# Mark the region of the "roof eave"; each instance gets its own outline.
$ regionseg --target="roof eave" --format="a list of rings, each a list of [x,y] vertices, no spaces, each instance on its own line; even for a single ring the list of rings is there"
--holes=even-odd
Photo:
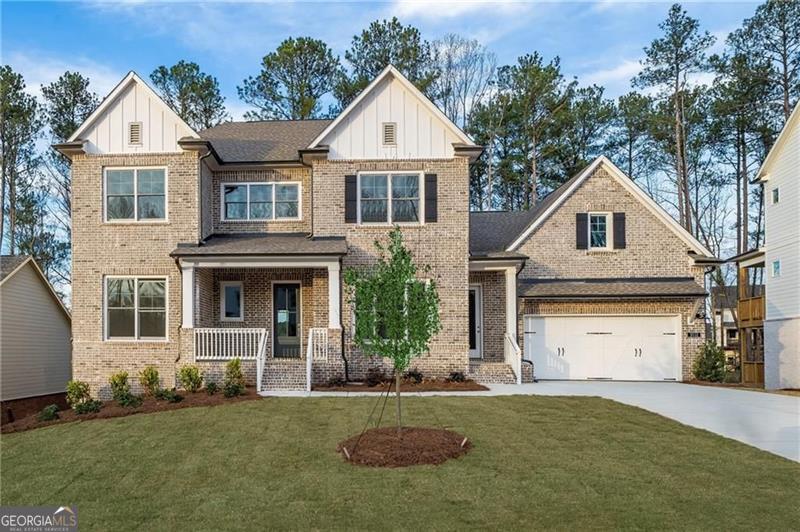
[[[66,157],[70,159],[75,155],[84,154],[86,153],[85,146],[87,141],[79,139],[74,141],[58,143],[51,145],[51,147]]]

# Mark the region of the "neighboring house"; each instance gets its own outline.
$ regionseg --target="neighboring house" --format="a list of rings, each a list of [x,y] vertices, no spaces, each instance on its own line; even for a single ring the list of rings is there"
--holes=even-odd
[[[725,287],[713,287],[710,292],[713,326],[709,328],[714,334],[708,334],[709,340],[713,341],[719,346],[723,348],[729,360],[737,357],[739,348],[739,332],[736,315],[738,298],[737,293],[738,287],[734,285]]]
[[[3,403],[4,420],[8,409],[16,401],[65,393],[66,383],[71,379],[71,356],[70,315],[32,257],[1,255],[0,263],[0,399]]]
[[[766,298],[764,321],[764,382],[766,388],[800,388],[800,103],[793,111],[757,174],[757,179],[763,186],[765,221],[765,239],[763,263],[765,270]]]
[[[539,378],[688,379],[704,325],[694,317],[704,298],[703,269],[717,260],[609,161],[602,157],[527,213],[469,213],[469,165],[483,151],[395,69],[389,66],[334,120],[230,122],[199,132],[192,131],[136,74],[130,73],[59,150],[73,159],[73,301],[75,378],[89,381],[97,393],[107,394],[108,375],[120,369],[135,373],[148,364],[157,366],[166,385],[174,383],[177,367],[197,361],[212,378],[218,378],[227,359],[241,357],[249,379],[263,389],[304,388],[347,371],[352,378],[361,377],[374,362],[361,354],[352,345],[352,311],[341,281],[343,269],[375,263],[374,240],[385,238],[393,224],[400,225],[417,262],[429,265],[439,287],[442,330],[415,364],[426,375],[445,376],[454,371],[468,372],[483,380],[518,382],[522,377],[522,348]]]

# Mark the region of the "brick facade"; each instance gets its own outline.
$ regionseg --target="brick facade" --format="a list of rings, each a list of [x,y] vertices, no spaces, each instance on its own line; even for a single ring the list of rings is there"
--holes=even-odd
[[[506,323],[506,296],[504,272],[494,271],[486,271],[478,272],[474,271],[469,273],[469,284],[482,286],[483,310],[483,322],[482,329],[483,333],[482,360],[489,362],[504,362],[504,338]]]

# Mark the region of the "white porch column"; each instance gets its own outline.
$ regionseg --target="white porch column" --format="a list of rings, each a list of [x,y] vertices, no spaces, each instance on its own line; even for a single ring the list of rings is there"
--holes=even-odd
[[[516,333],[517,325],[517,294],[516,277],[517,271],[516,266],[512,266],[505,269],[506,307],[506,332],[512,336],[518,342]]]
[[[194,327],[194,291],[195,267],[192,265],[181,264],[182,284],[182,328],[189,329]]]
[[[327,265],[328,275],[328,284],[329,300],[328,305],[329,323],[328,327],[331,329],[337,329],[341,328],[341,318],[340,303],[341,299],[340,292],[340,264],[336,262]]]

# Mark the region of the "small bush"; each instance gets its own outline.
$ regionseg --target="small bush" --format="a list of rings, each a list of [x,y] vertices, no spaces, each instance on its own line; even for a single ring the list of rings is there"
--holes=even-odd
[[[153,366],[146,366],[139,374],[139,380],[140,384],[144,390],[146,395],[155,396],[160,388],[159,374],[157,368]]]
[[[73,407],[74,411],[79,415],[99,412],[102,407],[102,402],[98,400],[90,400],[92,399],[80,403]]]
[[[407,372],[404,376],[405,379],[412,381],[417,384],[421,383],[423,380],[423,373],[416,368],[413,368]]]
[[[118,404],[124,407],[135,408],[141,405],[143,401],[142,397],[133,394],[129,392],[127,394],[120,396],[117,400]]]
[[[722,382],[725,376],[725,357],[724,350],[712,341],[707,341],[701,348],[699,357],[695,361],[693,367],[693,375],[699,380],[713,382]]]
[[[57,404],[52,404],[47,406],[42,409],[38,416],[38,421],[50,421],[54,420],[59,419],[59,408]]]
[[[130,387],[128,380],[128,372],[122,371],[111,375],[109,381],[113,399],[119,402],[131,394]]]
[[[223,394],[228,398],[245,394],[245,382],[241,367],[241,361],[237,358],[230,361],[226,364],[225,374],[223,384]]]
[[[327,382],[327,386],[332,387],[341,387],[346,386],[347,382],[343,377],[339,376],[335,376],[330,378]]]
[[[387,380],[387,378],[384,372],[381,368],[370,368],[367,372],[365,378],[365,384],[370,387],[378,386]]]
[[[450,373],[449,377],[446,379],[450,382],[464,382],[466,381],[466,377],[464,373],[460,371],[455,371]]]
[[[73,408],[91,399],[90,392],[90,387],[88,383],[82,381],[72,380],[67,383],[66,392],[66,398],[69,405]]]
[[[157,400],[166,401],[172,403],[177,403],[183,400],[183,396],[179,395],[174,388],[172,389],[161,389],[156,392],[155,396]]]
[[[179,373],[179,380],[184,389],[193,393],[201,389],[203,380],[203,374],[197,365],[187,365],[180,368]]]
[[[209,395],[213,395],[219,391],[219,387],[217,383],[212,381],[213,382],[207,382],[205,388],[207,394]]]

